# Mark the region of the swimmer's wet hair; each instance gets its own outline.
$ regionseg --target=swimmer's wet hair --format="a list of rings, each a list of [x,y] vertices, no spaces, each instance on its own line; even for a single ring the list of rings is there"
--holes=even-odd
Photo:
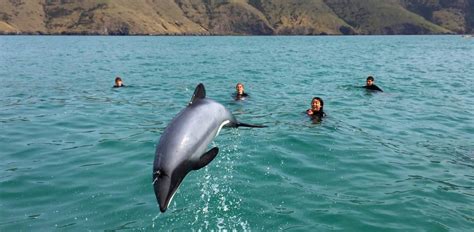
[[[367,79],[368,80],[374,81],[374,77],[372,76],[368,76]]]
[[[115,80],[115,82],[119,81],[123,81],[122,80],[120,77],[116,77]]]

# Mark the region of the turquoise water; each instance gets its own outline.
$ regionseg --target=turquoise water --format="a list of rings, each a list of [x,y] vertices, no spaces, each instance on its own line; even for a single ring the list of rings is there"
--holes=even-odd
[[[96,37],[2,36],[0,43],[0,231],[80,231],[89,230],[302,231],[348,230],[353,231],[470,231],[474,226],[474,41],[456,36],[267,37]],[[264,129],[224,129],[211,145],[220,147],[220,153],[210,165],[187,176],[166,213],[159,212],[151,183],[152,166],[156,143],[167,124],[189,101],[196,85],[204,82],[209,97],[227,106],[241,122],[269,125]],[[312,124],[304,114],[313,96],[324,98],[327,117],[319,124]],[[231,95],[237,82],[243,82],[251,97],[242,102],[235,102]],[[366,75],[373,75],[384,93],[373,93],[357,87],[364,85]],[[111,89],[115,75],[121,76],[128,88]]]

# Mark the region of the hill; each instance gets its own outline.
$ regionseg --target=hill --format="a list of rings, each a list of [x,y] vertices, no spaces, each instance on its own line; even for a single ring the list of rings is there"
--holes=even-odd
[[[419,34],[474,33],[474,0],[272,0],[0,0],[0,34],[87,34],[110,35],[291,35],[389,34]]]

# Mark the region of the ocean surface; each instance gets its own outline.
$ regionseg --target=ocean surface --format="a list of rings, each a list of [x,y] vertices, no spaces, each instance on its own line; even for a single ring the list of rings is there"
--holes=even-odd
[[[173,231],[474,231],[474,40],[455,36],[375,36],[307,37],[303,36],[239,37],[152,37],[0,36],[0,231],[116,231],[120,230]],[[187,105],[198,82],[205,85],[208,97],[222,103],[242,122],[267,125],[269,128],[227,128],[209,145],[220,147],[220,153],[210,165],[187,175],[165,214],[160,213],[152,187],[152,167],[157,141],[171,119]],[[315,124],[304,114],[314,96],[322,97],[327,117]],[[250,96],[243,101],[235,101],[232,96],[237,82],[242,82]],[[374,75],[376,84],[385,92],[369,92],[362,88],[368,75]],[[112,88],[115,76],[121,76],[127,88]]]

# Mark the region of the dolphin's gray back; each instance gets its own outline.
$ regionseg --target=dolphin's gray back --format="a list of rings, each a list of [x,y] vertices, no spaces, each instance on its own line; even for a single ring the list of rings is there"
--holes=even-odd
[[[154,164],[154,168],[161,168],[165,167],[172,170],[184,162],[191,161],[196,161],[206,150],[208,145],[216,135],[219,129],[224,122],[236,124],[234,116],[222,105],[210,99],[205,98],[194,102],[179,113],[166,128],[159,141],[156,152],[156,159]],[[162,170],[166,172],[170,170]]]

